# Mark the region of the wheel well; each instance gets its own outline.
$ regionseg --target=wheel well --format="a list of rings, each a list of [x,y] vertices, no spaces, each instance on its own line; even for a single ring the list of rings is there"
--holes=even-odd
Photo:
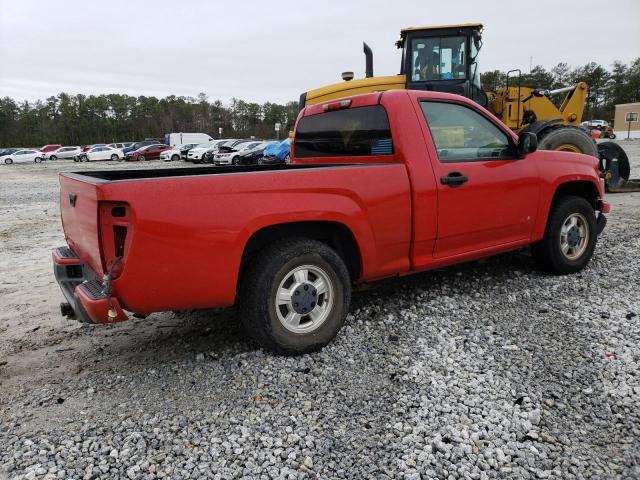
[[[254,233],[249,239],[244,249],[240,269],[240,275],[246,264],[251,257],[264,247],[283,238],[300,237],[321,241],[333,249],[343,260],[350,274],[351,279],[354,280],[360,275],[361,267],[360,251],[353,235],[349,228],[339,222],[317,221],[298,222],[279,224],[266,227]]]
[[[554,202],[559,196],[566,195],[573,195],[585,198],[595,209],[598,196],[598,192],[596,187],[591,182],[585,181],[571,181],[573,182],[562,183],[557,189],[554,195]]]

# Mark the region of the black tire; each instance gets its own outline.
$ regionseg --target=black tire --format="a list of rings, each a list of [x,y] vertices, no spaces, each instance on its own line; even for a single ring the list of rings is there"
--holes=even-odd
[[[138,161],[145,161],[146,159],[147,158],[143,155],[141,155],[138,157]]]
[[[13,160],[10,158],[6,158],[4,161],[5,164],[8,165],[13,164]]]
[[[116,154],[112,154],[110,158],[113,161],[117,161],[119,160],[119,156]]]
[[[613,140],[613,139],[617,138],[616,137],[615,133],[609,133],[608,138]]]
[[[239,161],[241,160],[238,158],[240,157],[236,156],[232,158],[232,165],[236,165],[234,166],[240,165]]]
[[[543,131],[538,136],[538,149],[543,150],[565,150],[565,146],[570,145],[580,152],[598,158],[598,150],[596,142],[592,139],[588,133],[579,128],[571,126],[555,126]]]
[[[287,154],[284,158],[283,162],[285,163],[289,163],[290,161],[290,154]]]
[[[42,158],[40,157],[35,157],[34,159],[34,163],[40,163],[42,162]]]
[[[178,161],[180,160],[180,156],[176,154],[174,154],[173,156],[172,154],[171,161]]]
[[[325,244],[317,241],[301,238],[282,240],[262,250],[255,255],[242,275],[240,286],[240,312],[241,320],[249,334],[263,347],[279,354],[294,355],[317,351],[326,345],[335,337],[342,326],[349,308],[351,293],[350,276],[344,263],[337,253]],[[285,327],[275,308],[292,308],[292,305],[276,307],[276,301],[281,282],[291,275],[291,271],[301,266],[308,266],[319,269],[325,274],[329,281],[330,297],[324,297],[324,302],[328,298],[332,298],[325,319],[315,329],[302,333],[294,332]],[[311,322],[311,317],[303,314],[300,325],[304,326],[304,322]],[[322,294],[318,293],[317,300],[319,305]]]
[[[560,275],[574,273],[583,269],[589,262],[593,254],[597,240],[595,211],[591,204],[584,198],[576,196],[567,195],[556,198],[551,206],[543,239],[531,246],[533,257],[536,264],[540,269],[546,272]],[[584,250],[577,258],[569,258],[561,249],[561,230],[569,217],[576,214],[583,217],[585,221],[584,227],[588,234]]]
[[[55,155],[51,155],[49,158],[49,160],[53,161],[57,160],[57,157]]]

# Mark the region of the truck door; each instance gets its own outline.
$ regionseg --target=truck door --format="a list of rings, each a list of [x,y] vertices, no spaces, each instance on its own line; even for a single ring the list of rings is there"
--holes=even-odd
[[[537,210],[540,185],[534,153],[519,159],[516,154],[512,137],[489,117],[466,104],[442,100],[420,100],[419,104],[423,119],[426,138],[433,140],[428,147],[437,181],[438,201],[437,236],[434,251],[434,259],[462,255],[498,246],[522,242],[530,238]]]

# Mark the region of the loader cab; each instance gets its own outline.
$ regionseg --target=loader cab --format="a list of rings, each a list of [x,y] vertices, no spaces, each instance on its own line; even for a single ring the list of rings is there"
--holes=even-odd
[[[480,74],[477,58],[482,42],[482,24],[466,24],[465,25],[409,28],[401,30],[400,38],[396,45],[403,50],[401,68],[401,74],[405,75],[408,89],[435,91],[457,94],[472,99],[485,108],[488,104],[488,99],[480,84]]]

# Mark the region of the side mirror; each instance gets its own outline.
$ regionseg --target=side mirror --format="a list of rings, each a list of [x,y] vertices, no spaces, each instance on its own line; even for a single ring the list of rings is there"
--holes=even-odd
[[[519,137],[517,147],[517,152],[518,156],[523,157],[527,154],[537,151],[538,143],[537,135],[531,132],[523,132]]]

